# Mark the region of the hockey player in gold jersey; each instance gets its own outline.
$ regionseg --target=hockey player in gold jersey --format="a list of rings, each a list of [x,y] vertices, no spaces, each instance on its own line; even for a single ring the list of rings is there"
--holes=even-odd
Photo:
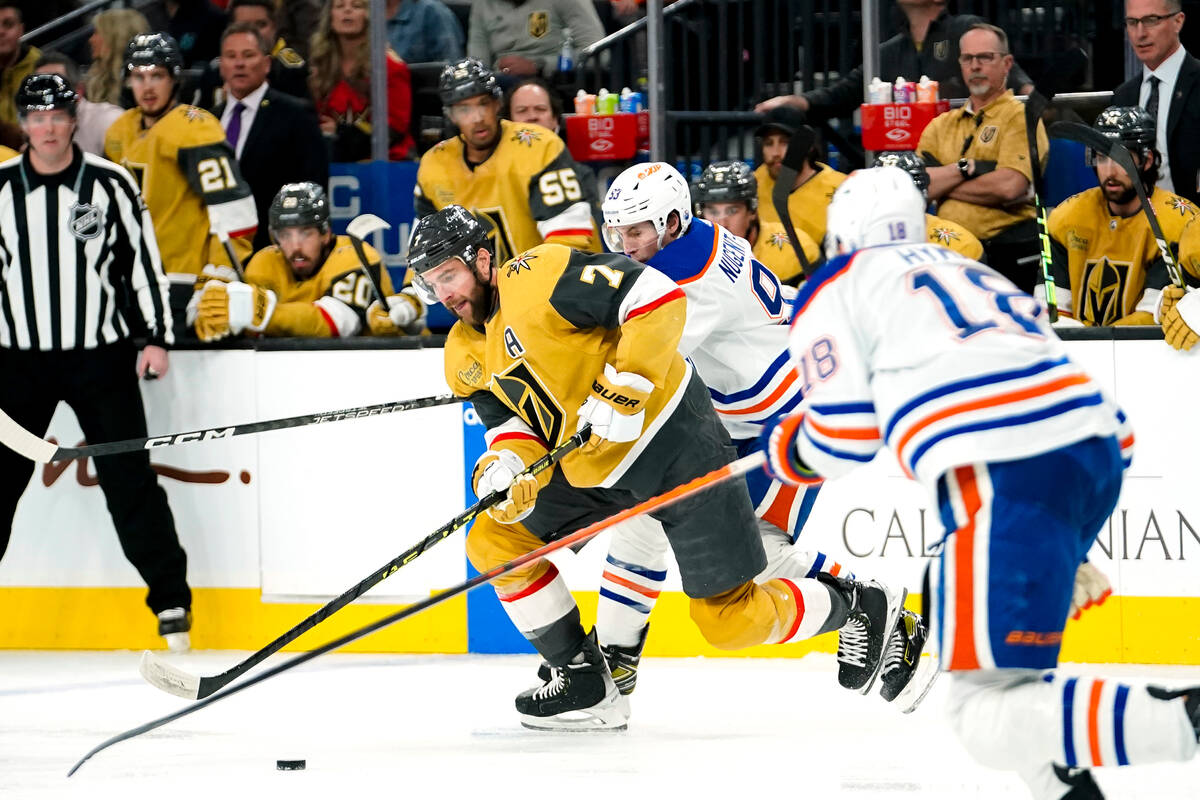
[[[696,214],[705,220],[721,226],[750,243],[754,257],[783,282],[795,286],[804,280],[805,273],[781,222],[763,222],[760,218],[757,179],[748,166],[742,161],[720,161],[707,166],[692,189],[692,197],[696,205]],[[797,228],[796,232],[811,271],[823,262],[821,248],[803,229]]]
[[[734,454],[703,383],[677,349],[686,315],[684,292],[662,273],[617,254],[593,254],[550,243],[532,248],[503,264],[494,257],[485,227],[465,209],[451,205],[418,221],[408,250],[414,285],[427,302],[440,302],[459,318],[446,339],[445,374],[453,393],[471,402],[486,427],[487,450],[473,468],[473,486],[478,494],[506,490],[506,498],[475,521],[467,540],[468,557],[483,572],[556,538],[728,463]],[[693,619],[710,644],[725,649],[797,640],[853,623],[865,638],[854,688],[869,687],[880,667],[883,647],[899,613],[899,599],[877,585],[812,579],[753,581],[767,563],[745,483],[735,480],[656,513],[674,552]],[[541,560],[496,579],[495,588],[509,616],[550,666],[549,681],[516,697],[522,724],[539,729],[623,728],[628,712],[593,632],[585,635],[575,603],[554,565]],[[523,469],[587,424],[591,426],[591,440],[540,475],[519,477]]]
[[[386,312],[378,301],[349,237],[332,235],[329,222],[329,206],[323,188],[312,182],[283,185],[270,206],[270,233],[276,244],[259,251],[246,268],[245,280],[211,279],[205,274],[188,310],[200,340],[213,341],[245,331],[270,336],[317,337],[349,337],[360,333],[381,336],[417,333],[423,328],[424,306],[411,288],[393,295],[391,280],[376,251],[368,245],[362,245],[368,261],[380,271],[380,288],[389,298]]]
[[[168,34],[152,33],[135,35],[127,47],[125,59],[126,79],[137,105],[116,119],[105,138],[105,156],[129,170],[140,188],[153,220],[165,272],[197,276],[206,264],[230,265],[230,260],[215,231],[227,233],[240,260],[248,259],[258,220],[251,189],[243,177],[218,120],[205,110],[177,102],[182,61],[178,44]]]
[[[459,134],[436,145],[421,157],[415,188],[415,215],[418,219],[451,204],[463,205],[474,213],[487,216],[497,232],[497,241],[505,248],[497,254],[502,261],[545,241],[599,253],[599,235],[593,219],[593,207],[599,198],[588,197],[578,177],[578,166],[571,158],[561,139],[540,126],[501,119],[501,91],[494,74],[475,59],[467,59],[445,67],[440,80],[440,93],[447,117],[458,127]]]
[[[818,243],[823,241],[826,225],[826,212],[834,192],[847,176],[816,160],[811,153],[806,159],[788,196],[788,209],[797,232],[802,230]],[[755,135],[761,139],[763,162],[754,172],[758,184],[759,218],[762,223],[783,223],[772,201],[772,192],[791,138],[804,122],[802,113],[788,107],[780,107],[769,112]]]
[[[948,248],[970,259],[987,263],[982,244],[974,234],[958,223],[926,212],[926,234],[928,242]],[[877,155],[872,167],[895,166],[909,174],[923,198],[927,200],[930,178],[924,161],[913,151],[891,151]]]
[[[1059,318],[1073,319],[1085,326],[1153,325],[1161,292],[1169,283],[1168,272],[1132,181],[1141,179],[1168,244],[1177,253],[1184,227],[1197,215],[1197,208],[1187,200],[1154,186],[1161,160],[1155,148],[1155,121],[1141,107],[1110,107],[1101,112],[1094,125],[1096,130],[1126,145],[1141,173],[1129,177],[1116,161],[1088,152],[1101,185],[1072,196],[1055,208],[1048,218]]]
[[[1155,312],[1154,321],[1161,325],[1165,340],[1171,347],[1185,352],[1193,349],[1200,340],[1200,286],[1200,224],[1199,215],[1185,226],[1179,242],[1179,264],[1186,287],[1170,285],[1163,290],[1161,302]]]

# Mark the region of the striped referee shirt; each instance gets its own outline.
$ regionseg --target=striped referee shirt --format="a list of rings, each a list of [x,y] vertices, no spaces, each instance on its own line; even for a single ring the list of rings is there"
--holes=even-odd
[[[144,335],[152,345],[167,346],[173,341],[167,282],[162,267],[151,218],[130,175],[117,164],[75,148],[70,166],[57,174],[41,175],[33,169],[25,155],[0,163],[0,348],[27,350],[89,349]]]

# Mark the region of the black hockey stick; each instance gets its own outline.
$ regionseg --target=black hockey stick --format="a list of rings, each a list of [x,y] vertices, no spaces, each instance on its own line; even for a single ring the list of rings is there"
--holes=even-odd
[[[143,677],[158,689],[188,699],[203,699],[225,686],[353,601],[430,548],[465,526],[482,513],[504,499],[506,492],[492,492],[411,547],[385,564],[267,645],[233,667],[217,675],[200,677],[189,674],[149,651],[144,652],[139,668]],[[590,426],[586,426],[569,439],[529,466],[522,475],[536,475],[549,468],[587,441],[590,435]]]
[[[1043,113],[1051,100],[1035,88],[1027,98],[1024,110],[1027,140],[1034,193],[1034,199],[1040,244],[1040,260],[1049,320],[1052,324],[1058,320],[1056,289],[1052,268],[1052,259],[1047,214],[1044,204],[1045,190],[1044,175],[1042,171],[1037,142],[1037,129]]]
[[[364,240],[376,231],[390,228],[389,224],[381,218],[373,214],[362,214],[352,220],[347,226],[347,233],[361,265],[362,270],[371,286],[385,313],[389,310],[388,302],[382,288],[382,283],[380,275],[373,271],[364,249]],[[376,264],[375,267],[381,270],[383,264]]]
[[[44,463],[120,453],[229,438],[247,434],[355,419],[462,402],[462,398],[447,394],[402,401],[398,401],[242,424],[75,447],[62,447],[36,436],[21,426],[0,408],[0,443],[17,453],[35,462]]]
[[[666,507],[761,466],[765,460],[764,453],[757,451],[722,467],[534,550],[444,591],[440,592],[345,635],[314,650],[300,654],[244,681],[189,705],[171,714],[128,730],[108,739],[92,749],[77,762],[68,773],[69,778],[94,755],[118,743],[128,740],[194,713],[209,705],[397,622],[466,592],[558,550],[582,544],[603,530],[633,517]]]
[[[1169,248],[1140,176],[1140,171],[1136,166],[1129,151],[1119,140],[1111,139],[1085,124],[1073,122],[1056,122],[1051,125],[1050,132],[1055,136],[1081,142],[1098,154],[1110,158],[1120,166],[1130,178],[1140,200],[1142,210],[1145,214],[1172,282],[1178,286],[1183,287],[1184,283],[1176,261]]]
[[[809,262],[798,239],[788,206],[788,199],[800,172],[813,147],[815,140],[815,133],[811,127],[804,125],[799,127],[791,137],[772,191],[772,202],[781,220],[805,276],[810,276],[815,270],[814,266]]]

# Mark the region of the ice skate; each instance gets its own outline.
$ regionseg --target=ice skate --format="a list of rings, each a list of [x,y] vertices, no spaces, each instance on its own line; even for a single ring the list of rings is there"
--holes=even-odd
[[[865,694],[870,691],[882,665],[884,647],[896,627],[907,591],[903,589],[895,596],[877,580],[862,582],[844,579],[821,573],[817,578],[843,595],[847,605],[849,617],[839,630],[838,660],[839,666],[838,680],[843,687]]]
[[[1024,776],[1034,797],[1038,800],[1104,800],[1104,796],[1089,770],[1080,768],[1071,768],[1052,763],[1048,763],[1033,774]]]
[[[522,692],[515,701],[523,726],[537,730],[625,730],[628,718],[627,705],[614,682],[593,630],[586,638],[579,653],[565,666],[548,666],[548,678],[542,686]]]
[[[158,635],[166,639],[169,651],[174,653],[187,652],[190,648],[191,611],[178,607],[164,610],[157,614],[158,624]]]
[[[923,664],[920,656],[927,638],[927,629],[918,614],[903,610],[886,648],[879,676],[881,696],[888,702],[894,702],[903,713],[911,713],[926,696],[940,672],[936,659],[929,659]]]

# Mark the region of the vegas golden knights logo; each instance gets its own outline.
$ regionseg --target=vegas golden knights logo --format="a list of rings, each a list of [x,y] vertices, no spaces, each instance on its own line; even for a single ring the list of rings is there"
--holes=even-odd
[[[474,215],[488,230],[487,236],[494,249],[492,262],[498,266],[504,264],[513,258],[517,253],[505,215],[502,209],[498,208],[490,209],[474,209]]]
[[[1123,316],[1124,298],[1130,264],[1122,262],[1112,262],[1105,258],[1085,264],[1084,273],[1081,321],[1086,325],[1101,326],[1109,326]]]
[[[531,37],[539,39],[546,35],[549,29],[549,14],[545,11],[536,11],[531,13],[528,18],[528,32]]]
[[[518,361],[504,373],[493,377],[494,387],[499,390],[502,400],[519,415],[552,447],[556,446],[563,431],[565,414],[557,401],[523,361]]]

